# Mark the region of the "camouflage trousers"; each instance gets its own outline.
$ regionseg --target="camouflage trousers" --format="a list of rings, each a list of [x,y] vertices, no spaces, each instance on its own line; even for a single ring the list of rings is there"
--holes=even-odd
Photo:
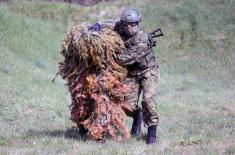
[[[143,115],[145,126],[149,127],[150,126],[157,126],[159,121],[159,118],[157,113],[156,100],[156,96],[159,78],[159,74],[157,69],[153,68],[155,69],[149,69],[140,75],[132,77],[128,77],[127,79],[127,83],[131,85],[133,89],[133,91],[126,97],[132,108],[132,111],[126,111],[126,114],[131,117],[133,117],[136,113],[143,112]]]

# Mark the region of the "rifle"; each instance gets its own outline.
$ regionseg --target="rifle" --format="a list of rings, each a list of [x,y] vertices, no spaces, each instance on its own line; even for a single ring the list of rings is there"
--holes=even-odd
[[[153,37],[151,38],[155,38],[160,37],[164,35],[162,32],[161,28],[157,28],[157,29],[150,33],[149,34]]]
[[[164,34],[162,32],[161,28],[157,28],[157,29],[150,33],[149,32],[150,39],[149,37],[152,47],[156,46],[156,38],[164,36]]]

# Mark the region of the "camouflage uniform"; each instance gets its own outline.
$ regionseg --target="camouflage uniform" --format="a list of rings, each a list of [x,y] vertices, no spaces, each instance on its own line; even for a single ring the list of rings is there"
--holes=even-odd
[[[133,91],[127,98],[131,104],[133,109],[134,113],[127,112],[127,115],[132,116],[136,113],[141,110],[140,106],[138,105],[138,101],[142,91],[143,95],[142,103],[142,108],[145,125],[150,126],[157,126],[159,121],[157,111],[156,104],[156,100],[157,86],[159,78],[158,65],[156,64],[156,60],[153,49],[152,49],[148,34],[142,31],[140,31],[132,37],[127,39],[127,37],[120,30],[117,22],[115,29],[118,31],[125,43],[125,49],[124,53],[117,55],[117,60],[120,64],[128,69],[128,75],[127,82],[134,87]]]

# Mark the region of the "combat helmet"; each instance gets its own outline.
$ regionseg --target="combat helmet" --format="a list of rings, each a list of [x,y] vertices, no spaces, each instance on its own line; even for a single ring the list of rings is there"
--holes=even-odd
[[[120,21],[125,22],[140,22],[142,17],[141,16],[141,15],[137,9],[133,8],[129,8],[125,9],[122,13],[120,17]]]

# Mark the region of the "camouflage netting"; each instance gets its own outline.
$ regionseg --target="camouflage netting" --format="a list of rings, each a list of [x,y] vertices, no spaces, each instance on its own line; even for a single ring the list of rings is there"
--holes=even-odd
[[[124,81],[127,74],[127,70],[116,63],[113,57],[113,52],[117,53],[122,52],[124,48],[124,44],[119,35],[108,26],[102,28],[101,32],[89,31],[86,26],[76,26],[69,32],[63,42],[61,54],[64,56],[64,62],[60,62],[60,74],[67,82],[68,88],[72,98],[71,113],[71,120],[75,122],[78,126],[82,125],[89,131],[88,133],[93,139],[98,140],[103,139],[105,135],[110,135],[114,140],[118,141],[121,139],[126,139],[130,138],[130,134],[125,124],[126,117],[125,110],[131,111],[129,104],[125,101],[124,96],[132,89]]]

